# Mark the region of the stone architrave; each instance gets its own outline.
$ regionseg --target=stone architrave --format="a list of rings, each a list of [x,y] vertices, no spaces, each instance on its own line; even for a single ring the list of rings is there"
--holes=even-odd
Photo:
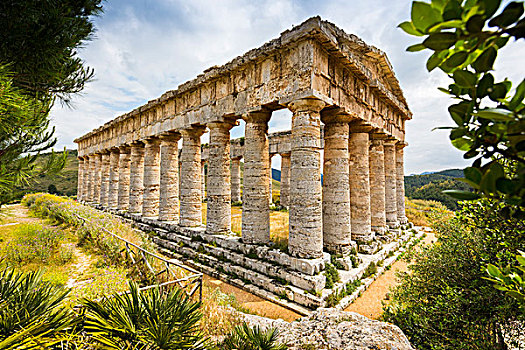
[[[268,136],[268,122],[271,117],[271,111],[262,110],[262,111],[250,113],[244,116],[246,122],[245,129],[244,162],[243,192],[242,197],[243,206],[242,215],[242,240],[247,243],[267,244],[270,239],[269,183],[268,174],[269,163]]]
[[[289,208],[289,202],[290,180],[290,153],[281,153],[281,178],[280,201],[280,205],[285,208]]]
[[[144,159],[144,178],[143,182],[144,190],[143,195],[142,216],[149,218],[158,218],[159,212],[159,197],[160,175],[160,138],[150,138],[145,140]]]
[[[142,214],[143,200],[144,187],[143,183],[144,167],[144,143],[139,141],[131,144],[131,153],[130,176],[130,187],[129,210],[130,213],[138,214]]]
[[[350,195],[351,217],[351,230],[353,240],[362,243],[369,241],[374,237],[371,228],[370,191],[369,168],[369,132],[362,132],[360,126],[355,127],[350,123],[349,151],[350,155],[349,171],[350,179]]]
[[[325,125],[324,130],[324,153],[323,176],[323,236],[324,248],[332,253],[341,254],[348,254],[352,246],[350,207],[349,176],[349,118],[348,116],[329,113],[322,113],[321,118]]]
[[[85,171],[84,168],[86,163],[83,157],[78,157],[78,175],[77,180],[78,178],[77,189],[77,201],[81,202],[82,200],[83,202],[83,187],[85,183],[84,180],[84,175]]]
[[[208,172],[207,181],[207,217],[206,222],[207,232],[213,234],[222,234],[230,232],[231,228],[231,187],[230,164],[230,130],[234,125],[233,123],[223,122],[217,122],[215,123],[209,123],[208,127],[210,131]]]
[[[408,220],[405,213],[405,200],[404,177],[404,153],[403,149],[407,144],[403,142],[398,142],[396,145],[396,186],[397,208],[397,218],[400,224],[404,225],[408,223]]]
[[[388,140],[383,143],[384,148],[385,176],[385,199],[386,221],[387,225],[391,228],[396,228],[400,225],[397,219],[397,183],[395,147],[395,140]]]
[[[181,169],[180,174],[181,178],[180,199],[180,225],[184,227],[196,227],[202,225],[202,205],[201,160],[201,144],[200,139],[205,130],[205,127],[195,127],[181,130],[183,142],[181,157]]]
[[[116,209],[118,204],[118,197],[119,175],[119,164],[120,152],[118,148],[114,148],[110,150],[109,169],[109,178],[108,201],[108,208],[112,209]]]
[[[126,211],[129,209],[130,189],[130,182],[131,150],[129,146],[124,145],[124,146],[119,147],[119,164],[118,187],[118,193],[117,210],[122,211]]]
[[[293,112],[292,121],[291,152],[290,204],[289,215],[289,251],[291,255],[302,258],[321,258],[323,253],[322,194],[320,164],[321,133],[320,128],[320,111],[325,106],[325,102],[315,99],[300,99],[289,104],[288,108]]]
[[[371,209],[371,220],[372,230],[382,236],[386,231],[386,219],[385,196],[385,180],[384,155],[383,140],[380,138],[384,135],[372,134],[372,138],[370,144],[369,154],[370,158],[370,187]]]
[[[235,158],[231,159],[231,199],[233,203],[242,201],[241,200],[241,179],[240,162],[240,158]]]
[[[180,204],[179,197],[179,177],[178,154],[178,142],[180,139],[180,134],[161,135],[160,155],[161,159],[160,164],[160,189],[159,220],[164,221],[169,221],[174,223],[178,223],[180,210],[179,209]]]
[[[94,161],[95,159],[94,165],[93,188],[93,201],[96,205],[101,203],[101,189],[102,161],[102,154],[98,153],[94,154]]]

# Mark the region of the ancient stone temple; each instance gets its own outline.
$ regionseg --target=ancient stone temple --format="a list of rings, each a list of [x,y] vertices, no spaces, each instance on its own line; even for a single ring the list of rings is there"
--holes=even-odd
[[[290,281],[289,297],[295,302],[310,307],[323,305],[319,295],[300,293],[309,290],[318,291],[324,289],[325,277],[320,272],[333,254],[352,267],[345,258],[356,251],[366,254],[375,254],[388,239],[382,239],[407,223],[404,210],[403,149],[405,145],[405,121],[411,119],[411,114],[389,61],[383,52],[316,16],[283,33],[279,37],[219,67],[214,66],[192,80],[76,139],[79,151],[79,200],[108,209],[161,231],[159,243],[184,256],[204,255],[199,261],[229,267],[229,271],[274,294],[281,293],[280,286],[272,287],[272,279]],[[271,197],[270,161],[275,153],[281,156],[281,205],[289,210],[289,229],[288,252],[275,250],[270,241],[270,215]],[[285,108],[292,112],[291,131],[268,134],[268,124],[274,111]],[[231,203],[242,201],[242,238],[231,233]],[[246,122],[243,140],[230,140],[230,131],[241,119]],[[206,226],[202,225],[202,199],[207,201]],[[209,132],[209,144],[202,148],[200,139],[204,132]],[[206,185],[203,184],[205,164],[207,169]],[[244,166],[241,190],[241,162]]]

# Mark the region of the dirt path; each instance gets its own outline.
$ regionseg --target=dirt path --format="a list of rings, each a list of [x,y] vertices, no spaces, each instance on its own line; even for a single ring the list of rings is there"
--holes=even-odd
[[[66,284],[66,287],[71,288],[78,287],[85,284],[89,282],[89,280],[79,280],[88,269],[89,269],[93,262],[92,258],[87,254],[73,244],[68,244],[72,246],[74,256],[77,263],[71,267],[75,269],[75,273],[70,275],[71,276]]]
[[[12,205],[7,205],[2,209],[1,214],[4,215],[5,221],[6,223],[0,225],[0,227],[13,225],[21,223],[28,223],[41,222],[42,220],[34,217],[30,217],[27,208],[19,204]]]
[[[382,302],[387,298],[390,288],[391,288],[399,284],[396,277],[396,273],[400,271],[408,271],[408,265],[405,261],[401,260],[394,263],[391,269],[387,271],[375,280],[365,292],[350,305],[344,311],[352,311],[372,319],[378,319],[382,312]],[[436,240],[433,232],[428,231],[423,244],[431,244]]]

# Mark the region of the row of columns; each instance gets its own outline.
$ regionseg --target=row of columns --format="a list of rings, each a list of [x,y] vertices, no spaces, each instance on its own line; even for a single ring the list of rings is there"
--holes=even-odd
[[[375,233],[382,234],[388,226],[393,227],[406,221],[404,210],[403,152],[401,144],[356,124],[350,116],[331,111],[321,112],[325,105],[321,100],[303,99],[288,105],[292,113],[291,153],[282,155],[281,182],[281,204],[289,208],[289,250],[292,255],[305,258],[321,258],[324,249],[338,253],[347,253],[354,241],[365,242],[373,238]],[[205,130],[205,126],[197,126],[174,133],[140,141],[104,152],[80,158],[79,175],[79,198],[84,201],[98,203],[105,207],[139,214],[143,216],[177,223],[184,227],[196,227],[202,224],[203,170],[200,138]],[[270,242],[270,227],[271,169],[268,148],[268,124],[272,111],[262,110],[245,115],[244,172],[242,198],[242,238],[245,243],[266,244]],[[210,132],[207,184],[207,232],[213,234],[228,233],[231,226],[231,202],[241,200],[240,181],[240,159],[230,159],[230,129],[235,125],[233,121],[207,124]],[[321,120],[325,125],[325,140],[323,170],[325,180],[321,183]],[[180,182],[179,177],[178,142],[182,136],[182,150],[180,156]]]

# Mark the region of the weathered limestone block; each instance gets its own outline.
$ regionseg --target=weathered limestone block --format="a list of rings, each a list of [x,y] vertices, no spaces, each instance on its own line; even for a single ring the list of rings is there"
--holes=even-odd
[[[240,162],[240,158],[234,158],[232,159],[231,160],[231,198],[232,202],[240,202],[241,200],[241,179]]]
[[[397,187],[397,178],[395,155],[395,141],[388,140],[384,142],[385,177],[385,201],[386,219],[387,225],[391,228],[395,228],[399,226],[399,223],[397,219],[397,197],[396,193]]]
[[[96,166],[95,155],[91,155],[87,157],[88,162],[87,177],[88,182],[87,183],[87,195],[85,199],[86,202],[93,202],[94,200],[94,179]]]
[[[377,137],[381,137],[379,136],[372,135],[372,139],[370,143],[370,148],[369,152],[370,160],[370,176],[371,220],[372,230],[381,235],[385,233],[386,229],[385,192],[385,181],[384,154],[383,141]]]
[[[109,177],[108,202],[108,208],[116,209],[118,205],[118,197],[119,175],[119,164],[120,152],[118,148],[114,148],[110,150],[109,168],[110,172]]]
[[[234,125],[234,123],[224,122],[208,123],[210,132],[209,151],[209,161],[207,181],[207,218],[206,222],[207,232],[213,234],[228,233],[231,228],[231,205],[230,160],[230,130]]]
[[[290,164],[291,158],[290,160],[291,153],[281,153],[281,180],[280,201],[280,205],[285,208],[289,208],[289,202],[290,180]]]
[[[324,247],[330,252],[340,254],[348,254],[352,246],[350,208],[349,175],[349,155],[348,150],[349,126],[344,116],[340,116],[324,113],[320,115],[325,125],[324,131],[325,139],[323,173],[323,237]]]
[[[129,209],[130,197],[130,177],[131,155],[131,151],[130,146],[123,146],[119,147],[119,173],[118,180],[119,178],[118,189],[118,200],[117,209],[120,211],[126,211]]]
[[[99,153],[93,155],[95,160],[94,165],[94,170],[93,168],[94,173],[93,180],[93,202],[99,204],[101,203],[101,185],[102,163],[102,155]]]
[[[83,198],[83,187],[85,183],[84,180],[84,172],[85,162],[83,157],[78,157],[78,173],[77,194],[77,200],[82,202]]]
[[[349,167],[350,179],[351,226],[352,237],[355,241],[363,243],[373,239],[371,228],[370,193],[369,170],[369,134],[366,132],[353,132],[352,125],[350,128],[350,139],[349,143],[350,161]]]
[[[242,229],[242,240],[247,243],[268,243],[270,238],[269,187],[268,171],[269,165],[268,140],[268,122],[271,116],[271,111],[261,111],[248,114],[244,117],[246,122],[245,129],[245,142],[243,192]]]
[[[403,149],[407,144],[403,142],[398,142],[396,145],[396,185],[397,207],[397,218],[400,224],[404,225],[407,224],[408,220],[405,214],[405,201],[404,178],[404,154]]]
[[[181,156],[181,169],[180,174],[181,178],[180,199],[180,225],[184,227],[193,227],[202,225],[202,214],[201,210],[202,206],[201,161],[201,145],[200,138],[205,131],[205,127],[193,127],[195,128],[181,130],[183,141]]]
[[[322,198],[320,163],[320,111],[325,105],[324,101],[313,99],[300,99],[289,104],[288,108],[293,112],[292,121],[291,161],[290,196],[289,225],[289,251],[293,256],[307,258],[318,258],[322,256],[323,250]]]
[[[131,143],[131,153],[130,176],[130,185],[129,212],[134,213],[142,213],[143,199],[144,188],[143,184],[144,166],[144,143],[140,142]]]
[[[150,138],[145,140],[144,163],[144,178],[143,182],[144,190],[143,195],[142,216],[148,218],[156,218],[159,214],[159,197],[160,175],[160,138]]]
[[[172,221],[177,223],[179,220],[180,207],[179,196],[179,168],[178,163],[178,142],[180,139],[180,134],[161,135],[160,155],[161,159],[160,164],[160,191],[159,216],[159,220],[164,221]]]

